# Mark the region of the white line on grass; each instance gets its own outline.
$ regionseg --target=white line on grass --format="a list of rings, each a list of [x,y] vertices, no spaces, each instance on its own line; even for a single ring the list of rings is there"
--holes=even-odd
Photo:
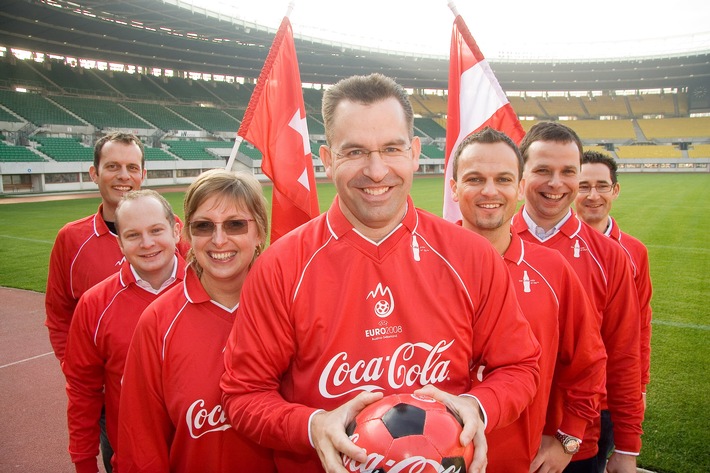
[[[702,330],[706,331],[710,330],[710,326],[706,325],[685,323],[668,321],[658,320],[652,320],[652,325],[661,325],[682,328],[688,328]]]
[[[0,370],[1,369],[15,365],[26,362],[49,355],[53,355],[55,353],[53,352],[49,352],[47,353],[35,356],[21,360],[10,363],[0,366]]]
[[[7,235],[0,235],[0,238],[4,238],[18,240],[32,242],[48,244],[52,244],[55,242],[53,241],[43,240],[26,238]]]

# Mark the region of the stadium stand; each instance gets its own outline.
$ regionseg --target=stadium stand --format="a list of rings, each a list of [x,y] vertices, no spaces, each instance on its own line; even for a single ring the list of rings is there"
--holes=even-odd
[[[576,97],[566,96],[568,97],[549,97],[538,99],[538,106],[544,111],[545,117],[553,118],[568,117],[572,116],[574,117],[583,118],[587,116],[587,112],[582,106],[580,99]]]
[[[152,126],[124,108],[114,101],[103,99],[84,98],[68,96],[53,95],[48,98],[100,129],[108,128],[147,129],[152,128]]]
[[[0,107],[0,122],[22,122],[22,120],[11,113],[5,110],[4,108]]]
[[[163,144],[167,145],[171,153],[185,160],[212,160],[220,158],[207,151],[208,148],[226,148],[231,149],[234,143],[219,141],[202,141],[180,140],[163,140]]]
[[[445,159],[445,153],[442,149],[435,145],[428,145],[422,144],[422,154],[429,158],[434,159]]]
[[[26,147],[9,145],[0,140],[0,162],[45,162],[43,158]]]
[[[46,61],[44,65],[38,64],[32,66],[37,72],[45,77],[51,83],[61,88],[64,93],[81,94],[108,96],[116,94],[102,80],[87,69],[79,67],[71,67],[60,62],[56,61]]]
[[[416,117],[414,119],[415,134],[419,136],[426,136],[430,137],[434,139],[439,138],[445,138],[446,134],[446,130],[440,126],[437,122],[430,118],[420,117],[422,118]]]
[[[624,96],[608,95],[601,95],[581,100],[590,117],[607,117],[628,118],[632,118],[632,113]]]
[[[445,115],[447,112],[447,99],[442,95],[424,94],[414,93],[410,97],[415,114],[427,117]]]
[[[568,120],[560,122],[575,130],[582,140],[603,141],[631,141],[636,139],[635,131],[632,120]]]
[[[24,93],[4,90],[0,90],[0,103],[18,115],[38,126],[51,124],[84,126],[84,123],[48,100],[44,97],[35,93]]]
[[[687,151],[690,158],[710,158],[710,144],[697,144]]]
[[[170,95],[164,90],[151,81],[147,75],[137,73],[133,74],[124,72],[100,71],[92,71],[92,73],[102,78],[102,80],[115,89],[120,95],[130,99],[139,100],[171,100]]]
[[[164,131],[173,130],[199,130],[196,126],[190,123],[174,112],[159,104],[155,104],[139,102],[127,102],[123,104],[129,109],[137,114],[150,123]]]
[[[647,159],[682,158],[682,152],[676,147],[672,145],[632,145],[628,146],[618,146],[615,151],[619,159]]]
[[[319,114],[313,113],[306,116],[309,135],[325,135],[325,130],[323,122],[324,121],[323,116]]]
[[[25,182],[27,169],[33,168],[31,191],[69,190],[71,182],[85,183],[86,162],[92,159],[91,143],[107,131],[117,129],[138,133],[146,143],[146,158],[154,164],[149,169],[157,184],[187,183],[203,169],[222,159],[242,121],[274,34],[260,27],[249,31],[236,24],[224,29],[224,22],[197,15],[172,2],[159,2],[147,11],[144,2],[131,3],[131,9],[124,9],[125,2],[88,2],[80,15],[72,2],[13,2],[20,22],[4,24],[4,49],[0,49],[0,131],[9,138],[0,144],[3,183]],[[561,120],[578,132],[586,148],[607,151],[621,160],[620,168],[710,171],[710,116],[693,116],[710,114],[710,98],[706,99],[708,52],[647,60],[640,58],[609,62],[584,61],[550,65],[544,61],[503,62],[495,64],[496,75],[504,89],[511,91],[508,98],[526,130],[540,120]],[[447,109],[447,60],[359,51],[296,38],[311,149],[317,158],[324,133],[321,103],[324,89],[345,74],[379,71],[397,78],[409,91],[415,115],[415,134],[423,139],[421,173],[442,173]],[[173,27],[177,34],[152,33],[134,23],[110,22],[106,18],[141,19],[141,13]],[[239,162],[258,174],[261,153],[245,141],[240,148]],[[35,48],[31,56],[45,61],[23,60],[15,56],[13,38],[21,38]],[[84,61],[56,39],[67,36],[69,49],[90,42],[93,56]],[[185,23],[194,26],[200,38],[190,39],[178,32]],[[39,29],[31,19],[51,15],[52,23]],[[41,175],[73,174],[70,179],[43,179]],[[61,187],[44,186],[59,181]],[[85,70],[78,62],[94,68]],[[220,153],[207,151],[219,147]]]
[[[56,161],[65,162],[84,161],[89,162],[93,162],[93,148],[82,145],[78,138],[63,138],[53,137],[35,136],[31,139],[40,145],[36,148],[43,153]]]
[[[146,147],[144,147],[145,157],[146,161],[173,161],[176,159],[164,150],[159,148]]]
[[[707,138],[710,134],[710,117],[698,117],[696,118],[675,118],[653,119],[641,119],[637,120],[639,126],[648,140],[690,140]]]
[[[168,105],[167,107],[182,116],[187,117],[194,123],[200,127],[212,133],[219,132],[231,132],[236,133],[239,127],[240,122],[232,116],[219,109],[208,107],[204,107],[184,105]]]

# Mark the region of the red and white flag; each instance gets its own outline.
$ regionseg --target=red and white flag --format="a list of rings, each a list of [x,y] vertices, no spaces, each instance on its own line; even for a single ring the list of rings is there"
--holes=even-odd
[[[471,134],[488,126],[505,133],[518,144],[526,134],[518,118],[488,63],[482,54],[461,15],[457,15],[454,22],[452,35],[450,57],[448,102],[446,134],[446,154],[443,213],[444,218],[455,223],[462,219],[461,214],[457,203],[453,201],[451,188],[449,182],[453,175],[453,154],[461,141]]]
[[[291,24],[287,15],[280,25],[259,77],[237,134],[253,144],[263,154],[262,171],[273,183],[271,234],[271,244],[285,234],[318,215],[319,207],[301,82]]]

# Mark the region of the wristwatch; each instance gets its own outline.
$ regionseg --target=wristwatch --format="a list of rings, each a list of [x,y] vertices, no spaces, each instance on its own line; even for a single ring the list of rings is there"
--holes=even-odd
[[[555,434],[555,438],[560,441],[565,452],[566,453],[572,455],[576,454],[580,450],[581,440],[575,437],[565,434],[559,431]]]

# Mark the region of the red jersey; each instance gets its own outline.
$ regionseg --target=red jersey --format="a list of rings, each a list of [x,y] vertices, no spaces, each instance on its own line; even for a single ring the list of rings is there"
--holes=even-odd
[[[519,304],[541,346],[540,369],[540,386],[532,402],[515,422],[488,434],[488,472],[527,473],[540,446],[542,434],[554,435],[558,430],[582,439],[586,430],[599,416],[599,400],[604,388],[604,371],[606,359],[594,309],[573,269],[558,252],[523,240],[516,234],[512,234],[511,243],[503,256],[509,271]]]
[[[602,338],[607,355],[606,385],[607,397],[602,400],[602,409],[608,405],[614,425],[614,439],[616,451],[632,454],[640,452],[643,415],[643,404],[640,386],[638,311],[638,300],[627,258],[617,244],[579,220],[571,209],[571,216],[560,228],[558,232],[543,242],[530,232],[522,214],[524,206],[512,220],[512,229],[525,240],[539,243],[546,247],[558,250],[575,270],[596,309]],[[587,437],[590,433],[598,431],[598,421],[594,428],[587,431],[579,453],[574,456],[574,461],[590,458],[596,448],[596,441]]]
[[[309,439],[309,418],[319,409],[333,410],[363,391],[391,393],[411,391],[430,383],[449,393],[475,395],[487,415],[487,430],[511,423],[530,402],[537,388],[539,347],[518,306],[504,263],[485,238],[416,208],[410,198],[405,218],[387,237],[376,243],[356,232],[340,210],[337,196],[330,210],[277,240],[256,262],[243,286],[239,319],[230,335],[225,355],[226,371],[221,384],[225,394],[223,402],[235,429],[274,449],[279,471],[318,472],[323,470]],[[475,365],[484,365],[491,371],[485,382],[473,387],[469,368]]]
[[[103,204],[100,204],[97,213],[67,224],[60,229],[51,252],[45,298],[46,318],[45,324],[49,330],[50,341],[56,356],[61,362],[64,357],[67,337],[73,313],[79,299],[88,289],[109,276],[118,272],[124,257],[119,247],[116,235],[110,232],[102,216]],[[189,247],[185,242],[181,241],[178,245],[179,252],[185,256]]]
[[[127,351],[136,324],[143,310],[160,295],[148,291],[137,285],[134,275],[128,262],[124,261],[120,271],[89,289],[80,299],[74,314],[69,332],[63,369],[67,381],[69,442],[69,451],[78,473],[98,471],[97,457],[99,450],[99,421],[104,403],[106,408],[106,430],[111,445],[117,446],[117,427],[121,382]],[[175,280],[171,286],[182,280],[185,272],[185,262],[179,255],[176,259]]]
[[[188,266],[184,282],[166,292],[144,311],[138,322],[126,361],[120,403],[118,436],[117,463],[120,472],[222,473],[242,471],[267,472],[275,471],[271,452],[241,437],[230,425],[221,405],[220,378],[224,372],[223,351],[236,316],[236,309],[229,309],[212,301],[193,270]]]
[[[648,251],[644,244],[639,240],[628,234],[621,231],[615,221],[610,217],[610,225],[606,234],[619,243],[629,259],[632,269],[639,300],[640,317],[640,324],[641,381],[643,391],[646,392],[646,386],[650,381],[650,357],[651,349],[650,345],[651,335],[652,308],[650,304],[652,296],[652,287]]]

